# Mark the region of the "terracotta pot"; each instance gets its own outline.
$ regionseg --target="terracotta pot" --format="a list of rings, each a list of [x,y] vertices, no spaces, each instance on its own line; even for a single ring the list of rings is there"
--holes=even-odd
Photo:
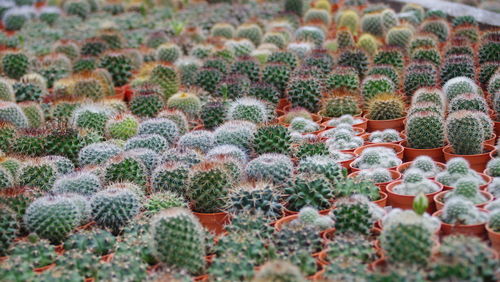
[[[368,119],[367,124],[367,131],[370,132],[391,128],[401,132],[404,128],[404,121],[406,118],[406,116],[400,118],[388,120],[372,120],[365,116]]]
[[[38,274],[42,273],[47,270],[54,268],[56,265],[57,264],[54,263],[50,264],[46,266],[38,268],[35,268],[33,271]]]
[[[347,170],[349,174],[351,167],[350,169],[350,165],[354,160],[357,156],[357,155],[352,152],[343,152],[350,155],[354,157],[348,160],[339,162],[339,164],[343,167],[347,169]]]
[[[494,232],[490,227],[486,225],[486,229],[488,234],[489,240],[491,241],[492,247],[497,253],[500,253],[500,232]]]
[[[281,100],[280,98],[276,107],[277,110],[284,110],[285,107],[291,105],[290,101],[289,100],[285,98],[281,98]]]
[[[95,221],[92,221],[84,225],[77,227],[76,230],[88,230],[92,229],[93,226],[97,224],[96,223]]]
[[[484,173],[478,173],[478,175],[482,177],[485,182],[485,184],[479,186],[479,190],[484,191],[487,189],[488,185],[492,182],[493,178]],[[443,188],[444,191],[452,190],[456,187],[448,186],[444,185]]]
[[[114,257],[114,253],[110,253],[110,254],[105,255],[101,257],[101,262],[104,262],[109,263],[112,259]]]
[[[443,198],[446,193],[449,193],[449,191],[442,191],[434,196],[434,201],[436,206],[436,210],[442,210],[444,206]],[[479,208],[484,208],[485,206],[486,205],[492,201],[493,201],[494,196],[489,193],[484,191],[480,191],[481,194],[488,200],[483,203],[478,204],[474,205]]]
[[[320,267],[321,269],[315,274],[311,276],[308,276],[307,279],[313,281],[319,281],[323,279],[323,275],[325,272],[325,270],[321,264],[320,263]]]
[[[224,232],[225,232],[224,227],[226,225],[230,222],[230,216],[229,214],[224,212],[212,213],[202,213],[194,212],[193,210],[193,213],[199,220],[202,225],[209,230],[215,232],[216,234],[220,234]]]
[[[331,228],[322,233],[321,238],[325,241],[323,242],[328,242],[332,240],[335,236],[336,229],[335,228]],[[370,230],[371,234],[369,236],[373,237],[377,237],[381,234],[382,230],[380,228],[374,227]]]
[[[400,143],[404,148],[404,160],[408,162],[412,161],[418,157],[419,156],[424,155],[428,156],[437,162],[445,162],[443,150],[444,147],[440,147],[431,149],[416,149],[407,147],[407,143],[408,142],[404,141]]]
[[[196,282],[204,282],[209,281],[209,275],[207,274],[203,275],[202,275],[194,277],[193,280]]]
[[[388,182],[379,183],[375,183],[380,189],[382,192],[386,193],[386,186],[392,182],[396,180],[402,179],[401,178],[402,174],[400,172],[393,170],[389,170],[390,174],[391,174],[392,180]],[[350,178],[354,178],[358,176],[360,172],[360,170],[357,171],[352,173],[347,176]]]
[[[411,210],[413,207],[413,201],[416,196],[408,195],[404,195],[398,194],[393,192],[393,188],[398,185],[402,183],[402,179],[391,183],[386,187],[388,196],[388,201],[387,205],[391,206],[394,208],[400,208],[406,210]],[[428,199],[429,205],[426,211],[430,214],[436,210],[434,200],[435,195],[442,191],[443,185],[435,181],[432,181],[440,187],[439,191],[425,195]]]
[[[147,270],[146,270],[148,274],[154,273],[156,271],[160,268],[161,264],[159,263],[156,264],[148,267]]]
[[[492,135],[494,136],[489,139],[485,140],[483,144],[488,145],[494,146],[496,145],[496,141],[497,135],[495,134]]]
[[[385,193],[381,191],[379,192],[381,197],[379,200],[373,201],[371,201],[380,207],[384,208],[386,206],[388,195]]]
[[[398,144],[386,143],[379,143],[377,144],[365,145],[358,148],[354,150],[354,153],[358,155],[362,155],[361,154],[366,148],[377,147],[384,147],[389,148],[394,150],[396,154],[399,159],[403,159],[404,148],[402,146]]]
[[[454,225],[442,222],[440,231],[441,235],[460,234],[474,236],[482,238],[486,238],[486,223],[471,225]],[[443,210],[441,210],[434,213],[433,215],[439,218],[442,214]],[[479,209],[484,212],[487,212],[487,210]]]
[[[499,136],[500,138],[500,122],[494,121],[494,132],[498,138]]]
[[[110,99],[126,100],[125,99],[125,93],[122,89],[118,88],[115,88],[115,95],[109,96],[105,98]]]
[[[361,136],[365,141],[365,145],[378,144],[383,144],[381,143],[376,143],[370,142],[368,141],[370,136],[373,132],[371,133],[366,133]],[[407,136],[402,133],[399,133],[399,138],[400,136],[401,140],[392,142],[383,142],[385,143],[392,144],[396,144],[401,145],[401,143],[405,141],[406,137]]]
[[[128,101],[130,101],[133,95],[133,92],[129,84],[127,84],[120,87],[115,87],[115,93],[118,94],[116,95],[121,94],[123,100]]]
[[[286,216],[276,221],[274,227],[276,231],[280,231],[283,227],[285,225],[294,220],[298,218],[298,214],[294,214],[292,215]]]
[[[404,171],[408,169],[413,163],[411,160],[410,162],[406,162],[402,164],[397,167],[397,171],[402,174],[404,174]],[[446,169],[446,165],[443,163],[439,162],[435,162],[436,166],[442,171]],[[434,177],[430,178],[428,178],[434,180]],[[405,149],[405,154],[406,152],[406,147]]]
[[[353,127],[353,129],[355,132],[355,136],[361,136],[366,133],[365,132],[363,129],[357,127]],[[317,135],[321,138],[324,138],[325,140],[329,138],[330,137],[325,136],[326,133],[323,133],[333,129],[325,129],[323,126],[322,132],[321,132]]]
[[[489,145],[484,145],[485,153],[473,155],[461,155],[453,154],[452,147],[449,145],[443,148],[444,157],[446,161],[456,157],[461,157],[465,159],[469,162],[471,168],[477,171],[477,172],[481,172],[485,169],[488,162],[491,158],[491,153],[496,153],[496,147]]]

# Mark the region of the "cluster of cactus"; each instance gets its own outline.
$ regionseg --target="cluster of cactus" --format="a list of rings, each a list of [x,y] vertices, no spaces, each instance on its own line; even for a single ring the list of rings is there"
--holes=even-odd
[[[394,167],[401,164],[401,160],[397,158],[397,157],[393,149],[382,147],[375,147],[371,148],[368,148],[363,151],[358,159],[355,160],[352,165],[355,167],[362,169],[375,168],[380,167],[389,168]]]
[[[421,193],[425,194],[429,194],[434,193],[440,191],[440,187],[435,183],[425,177],[421,170],[417,168],[407,169],[404,173],[402,183],[398,185],[394,186],[393,191],[395,193],[403,195],[411,195],[416,196]]]

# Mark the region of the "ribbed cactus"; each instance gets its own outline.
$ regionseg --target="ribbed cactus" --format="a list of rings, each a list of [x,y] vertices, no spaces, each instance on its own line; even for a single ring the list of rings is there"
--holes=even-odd
[[[89,196],[97,192],[102,189],[101,182],[98,176],[90,172],[83,171],[65,175],[60,177],[55,181],[51,191],[56,194],[71,193],[77,193],[82,195]]]
[[[182,195],[186,192],[186,186],[188,182],[189,172],[189,167],[181,162],[167,162],[156,167],[153,172],[151,178],[152,186],[155,191],[170,191],[175,192]]]
[[[304,76],[306,77],[299,76],[291,79],[287,86],[287,94],[291,102],[293,107],[302,107],[312,112],[317,112],[319,109],[319,102],[321,98],[321,86],[319,81],[315,78],[311,76]]]
[[[19,79],[28,72],[30,65],[28,56],[23,53],[19,52],[8,52],[2,56],[1,64],[3,73],[10,78],[15,79]]]
[[[151,238],[150,245],[154,255],[158,260],[170,266],[186,270],[192,274],[200,274],[204,269],[205,242],[203,230],[199,222],[188,210],[180,208],[173,208],[162,211],[152,219],[150,231]]]
[[[333,187],[329,179],[321,175],[311,175],[304,174],[300,175],[297,175],[295,179],[284,190],[285,194],[290,195],[285,200],[287,205],[286,205],[289,210],[298,211],[304,207],[309,206],[321,210],[326,209],[330,207],[329,199],[331,199],[333,194],[332,193]]]
[[[345,10],[340,13],[337,20],[337,24],[339,28],[345,27],[351,32],[349,33],[355,34],[358,32],[358,28],[360,24],[360,20],[358,14],[353,10]]]
[[[446,124],[447,138],[455,154],[471,155],[483,153],[484,132],[482,122],[474,112],[463,110],[461,111],[453,112],[447,117]]]
[[[119,154],[123,151],[120,147],[110,142],[100,142],[98,143],[94,143],[87,146],[81,149],[78,155],[78,160],[81,166],[90,165],[96,165],[103,164],[111,158]]]
[[[0,122],[4,122],[9,123],[17,127],[24,128],[29,126],[29,121],[28,119],[20,107],[15,103],[14,102],[0,101]]]
[[[245,171],[250,180],[257,180],[270,181],[274,183],[278,184],[282,183],[286,181],[290,178],[293,172],[293,164],[290,158],[286,155],[271,153],[263,154],[249,162],[245,168]]]
[[[383,93],[385,94],[380,94],[371,99],[368,103],[368,110],[367,117],[374,120],[386,120],[399,118],[404,116],[405,112],[405,105],[403,99],[397,94]]]
[[[411,148],[420,149],[425,149],[438,148],[443,146],[445,142],[444,124],[444,120],[441,114],[430,112],[420,112],[408,117],[406,124],[406,130],[408,146]]]
[[[220,163],[214,162],[203,162],[196,165],[191,168],[188,194],[188,197],[193,205],[193,209],[198,212],[211,213],[220,211],[224,207],[231,184],[233,180],[227,168]]]
[[[157,84],[160,88],[164,98],[167,99],[173,94],[177,92],[179,88],[180,80],[179,75],[176,71],[173,66],[167,66],[159,64],[154,67],[151,72],[150,78],[151,82]]]
[[[29,205],[24,216],[24,222],[27,228],[38,235],[42,238],[47,239],[55,243],[60,242],[66,238],[69,234],[79,223],[81,217],[81,213],[76,203],[69,198],[58,196],[46,196],[38,199]]]
[[[10,246],[11,246],[19,228],[19,223],[17,222],[16,215],[12,210],[5,206],[1,204],[0,215],[0,225],[1,229],[0,234],[0,255],[5,256]]]
[[[34,159],[25,161],[17,171],[16,179],[20,185],[35,188],[39,188],[43,190],[49,190],[58,176],[57,168],[54,164],[46,160],[42,159]]]
[[[255,134],[254,138],[253,147],[257,154],[270,153],[280,153],[285,154],[289,152],[290,148],[290,137],[289,132],[287,128],[281,125],[265,125],[258,128]]]
[[[134,89],[134,95],[130,103],[130,109],[133,114],[143,117],[152,117],[156,115],[163,108],[165,103],[163,99],[162,94],[159,87],[154,84],[150,83],[146,83],[139,86]]]

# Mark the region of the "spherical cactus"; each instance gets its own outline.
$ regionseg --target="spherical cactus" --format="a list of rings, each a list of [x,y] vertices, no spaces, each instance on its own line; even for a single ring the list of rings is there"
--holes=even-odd
[[[432,249],[434,245],[433,233],[423,222],[425,218],[414,214],[411,216],[406,216],[404,222],[402,218],[386,227],[385,226],[381,236],[381,245],[390,262],[406,265],[417,265],[424,266],[428,263],[432,253]],[[411,241],[411,248],[407,243]]]
[[[3,13],[2,20],[3,26],[4,26],[6,30],[13,31],[17,31],[21,29],[29,19],[30,15],[29,14],[30,11],[22,8],[22,7],[16,8],[18,7],[12,7]]]
[[[232,74],[236,74],[245,75],[253,82],[255,82],[259,80],[260,76],[260,67],[257,61],[251,57],[247,56],[243,56],[245,57],[240,57],[232,64],[230,69]]]
[[[430,47],[419,47],[412,52],[411,57],[412,60],[419,60],[432,63],[436,66],[439,66],[441,62],[441,57],[440,52],[436,48]]]
[[[101,59],[100,66],[108,71],[112,76],[113,82],[116,87],[122,86],[126,84],[132,75],[131,71],[132,69],[132,62],[128,57],[121,53],[111,53],[104,55]]]
[[[199,97],[192,93],[183,92],[172,95],[168,100],[167,105],[168,108],[181,110],[187,114],[195,116],[200,112],[201,106],[201,102]]]
[[[358,28],[360,24],[360,20],[358,14],[353,10],[344,10],[346,11],[342,11],[337,20],[337,24],[339,28],[345,27],[351,32],[349,33],[355,34],[358,32]]]
[[[388,47],[384,47],[380,49],[374,57],[373,60],[375,64],[383,64],[390,65],[397,69],[397,70],[401,70],[405,64],[404,59],[405,59],[403,54],[400,49],[395,47],[390,46]]]
[[[249,179],[255,180],[259,180],[270,181],[274,183],[279,184],[283,183],[292,176],[293,170],[293,163],[289,157],[281,154],[269,153],[267,154],[263,154],[249,162],[246,167],[245,171]]]
[[[346,50],[341,53],[338,61],[338,65],[342,66],[353,67],[357,72],[361,79],[364,76],[367,69],[368,63],[368,58],[364,52],[363,51],[354,49],[355,50]]]
[[[466,55],[451,55],[446,57],[441,67],[441,75],[440,73],[442,84],[454,78],[459,77],[467,77],[471,79],[475,79],[475,69],[474,62],[472,56]]]
[[[253,183],[243,183],[232,188],[227,198],[229,198],[226,209],[233,214],[244,214],[248,212],[253,215],[263,215],[265,218],[274,219],[281,215],[283,207],[280,202],[281,194],[274,185],[263,182],[255,182]]]
[[[297,41],[306,41],[314,43],[317,47],[319,47],[324,43],[325,39],[325,33],[321,28],[314,26],[303,26],[298,28],[295,32],[295,37]]]
[[[251,41],[256,46],[260,45],[263,36],[261,28],[256,24],[250,24],[243,24],[239,26],[236,30],[236,36],[240,38],[245,38]]]
[[[77,172],[60,177],[55,181],[51,191],[56,194],[73,193],[89,196],[97,192],[102,189],[101,182],[99,178],[95,174],[90,172],[83,171],[81,172]]]
[[[67,14],[77,16],[81,18],[83,20],[85,20],[88,15],[90,14],[91,10],[91,8],[89,2],[81,0],[72,0],[65,2],[65,3],[63,7],[64,10]]]
[[[167,66],[159,64],[152,69],[150,77],[151,82],[157,84],[160,88],[164,98],[167,99],[174,93],[178,92],[180,81],[179,75],[173,66]]]
[[[166,43],[159,45],[156,50],[156,56],[157,60],[161,62],[174,63],[182,54],[182,52],[180,48],[175,44],[169,43]]]
[[[313,224],[320,216],[318,210],[312,207],[307,206],[302,208],[301,208],[298,214],[298,219],[302,222],[306,224]]]
[[[153,117],[157,115],[160,110],[164,107],[164,101],[161,93],[159,88],[154,84],[144,84],[134,90],[134,95],[130,102],[130,109],[133,114],[142,117]]]
[[[397,26],[399,27],[394,27],[389,30],[386,35],[386,40],[387,44],[395,46],[397,46],[405,48],[410,44],[410,40],[412,39],[413,35],[413,29],[408,26]]]
[[[200,112],[200,117],[203,122],[204,127],[208,129],[214,128],[220,125],[224,122],[225,110],[226,106],[224,102],[215,101],[213,102],[208,102],[203,105]]]
[[[77,205],[70,198],[59,196],[46,196],[38,199],[29,205],[24,216],[24,223],[28,230],[35,233],[43,239],[47,239],[53,242],[60,242],[65,239],[74,228],[78,225],[81,218],[81,214]]]
[[[94,131],[99,134],[104,133],[104,129],[107,121],[115,112],[114,110],[108,107],[98,104],[89,104],[87,105],[83,105],[75,109],[72,115],[71,119],[71,123],[78,128],[90,130]]]
[[[110,158],[115,156],[119,154],[123,151],[120,147],[110,142],[102,142],[98,143],[95,143],[88,145],[81,149],[78,155],[78,161],[81,166],[92,165],[98,165],[107,162]]]
[[[286,0],[284,3],[284,11],[289,13],[294,14],[300,17],[302,17],[307,7],[306,3],[302,0]]]
[[[316,112],[319,110],[321,95],[321,85],[318,79],[312,76],[297,76],[290,80],[287,86],[287,94],[292,104],[292,107],[302,107],[312,112]]]
[[[329,11],[322,9],[311,8],[305,13],[304,18],[304,22],[307,24],[323,24],[327,26],[329,25],[331,20]]]
[[[314,155],[303,158],[299,161],[298,171],[302,173],[315,174],[319,174],[325,176],[330,182],[334,183],[344,178],[346,173],[344,169],[329,156]]]
[[[442,42],[446,41],[448,37],[450,32],[450,28],[446,20],[438,19],[434,19],[432,20],[426,20],[426,21],[422,23],[421,28],[422,31],[427,32],[433,34]]]
[[[235,74],[233,75],[229,75],[220,81],[216,87],[214,95],[221,98],[226,99],[236,99],[248,95],[251,83],[249,79],[245,75]]]
[[[200,274],[204,271],[205,240],[203,230],[201,225],[192,213],[185,209],[181,208],[170,208],[159,213],[152,219],[151,223],[150,234],[151,238],[150,243],[151,250],[156,258],[167,265],[185,270],[192,274]]]
[[[189,187],[187,195],[193,206],[193,210],[198,212],[209,213],[217,212],[223,209],[225,205],[229,189],[233,180],[228,169],[221,163],[208,161],[207,161],[196,165],[191,168],[188,187]]]
[[[19,52],[8,52],[2,56],[1,64],[3,73],[10,78],[14,79],[18,79],[27,73],[30,65],[28,56],[23,53]]]
[[[285,187],[284,192],[287,196],[285,200],[287,209],[294,211],[298,211],[305,207],[312,207],[319,210],[328,209],[331,205],[329,201],[332,197],[332,184],[329,179],[322,175],[308,174],[298,174],[291,184],[290,184]]]
[[[133,156],[129,153],[123,153],[108,160],[105,165],[103,174],[104,180],[106,184],[117,182],[130,182],[142,186],[146,185],[147,179],[147,168],[139,158]]]
[[[455,197],[448,200],[444,205],[440,219],[444,222],[448,224],[457,225],[470,225],[479,224],[483,223],[487,221],[488,216],[477,208],[472,202],[461,197]]]
[[[386,120],[399,118],[404,116],[405,112],[405,105],[403,100],[398,94],[384,93],[378,95],[371,99],[368,103],[368,111],[367,118],[375,120]]]
[[[262,123],[268,121],[270,117],[268,109],[266,104],[259,100],[252,98],[240,98],[230,104],[228,109],[227,116],[227,120],[247,120],[251,122],[258,123]]]
[[[281,125],[265,125],[258,128],[256,132],[254,137],[253,148],[257,154],[271,153],[277,153],[286,154],[290,151],[291,139],[289,132],[287,128]]]
[[[198,151],[183,147],[175,147],[165,151],[161,156],[161,163],[174,162],[180,162],[190,166],[197,164],[203,160],[203,157]]]
[[[49,155],[42,158],[46,161],[55,165],[57,172],[58,175],[63,175],[71,173],[74,171],[75,167],[71,160],[63,156],[57,155]]]
[[[195,84],[200,87],[204,90],[210,93],[214,92],[218,83],[222,80],[223,76],[223,74],[218,70],[214,68],[200,68],[197,73],[196,75]]]
[[[255,45],[249,40],[244,38],[240,38],[240,39],[227,40],[224,45],[225,49],[225,51],[227,51],[229,56],[234,57],[248,56],[249,55],[255,50]]]
[[[0,255],[5,256],[8,250],[11,245],[13,240],[17,234],[19,227],[19,223],[17,222],[16,215],[12,210],[5,206],[1,204],[0,215],[0,225],[1,229],[0,234]]]
[[[137,134],[139,123],[135,116],[127,114],[119,114],[114,117],[110,118],[107,122],[105,126],[105,133],[109,138],[122,140],[126,140],[133,136]]]
[[[461,197],[464,199],[468,200],[477,205],[483,203],[487,202],[487,198],[479,192],[479,184],[475,178],[469,178],[465,177],[467,178],[462,178],[457,181],[454,186],[454,189],[448,193],[442,198],[445,203],[450,199],[457,197]]]
[[[449,112],[452,112],[462,110],[478,111],[482,112],[487,113],[489,109],[488,105],[485,99],[481,95],[471,93],[467,93],[456,96],[450,101],[449,106]]]
[[[160,153],[168,148],[168,144],[165,138],[158,134],[141,134],[131,138],[126,141],[124,149],[128,151],[129,150],[137,149],[139,148],[150,149],[158,153]]]
[[[9,79],[1,78],[0,81],[0,101],[15,102],[16,100],[15,93],[13,88],[13,84],[14,82]]]
[[[281,63],[269,63],[264,67],[262,75],[263,81],[272,85],[277,88],[280,92],[284,92],[291,74],[291,69],[288,65]]]
[[[185,134],[179,138],[178,145],[179,146],[195,149],[199,150],[203,152],[207,152],[209,150],[213,147],[215,142],[213,133],[209,131],[203,130],[196,130]]]
[[[39,128],[43,125],[45,121],[45,117],[42,109],[38,103],[34,102],[24,102],[19,104],[23,112],[28,120],[28,126],[31,128]]]
[[[432,87],[436,85],[437,81],[437,73],[436,69],[434,65],[430,63],[416,62],[411,64],[406,68],[406,72],[403,84],[404,84],[404,91],[407,97],[411,97],[417,89],[424,87]]]
[[[180,75],[181,80],[181,84],[188,86],[194,85],[195,81],[195,77],[196,73],[201,66],[201,62],[198,60],[194,58],[190,57],[182,57],[176,61],[175,65]]]
[[[377,40],[373,35],[365,33],[366,34],[361,35],[358,40],[357,43],[357,47],[361,48],[367,54],[371,56],[375,55],[378,49],[379,44]]]
[[[223,144],[230,144],[238,146],[245,150],[249,150],[253,142],[254,135],[256,131],[256,127],[253,123],[246,121],[228,121],[215,129],[214,134],[216,144],[222,145]]]
[[[248,157],[245,151],[243,151],[240,147],[233,145],[219,145],[214,147],[206,153],[206,159],[209,160],[216,157],[221,156],[228,156],[233,158],[237,160],[241,163],[244,164],[248,161]]]
[[[495,62],[499,61],[499,58],[498,51],[500,48],[500,44],[499,35],[494,33],[490,33],[492,34],[488,34],[484,35],[481,44],[479,48],[479,53],[478,55],[479,59],[479,63],[482,64],[488,62]]]
[[[359,195],[355,195],[348,198],[339,199],[336,203],[336,208],[333,212],[336,230],[341,234],[349,233],[366,235],[369,234],[371,227],[376,219],[376,218],[373,214],[371,205],[366,197]]]
[[[465,77],[454,77],[446,82],[443,87],[443,91],[445,94],[448,101],[450,101],[454,98],[459,95],[468,93],[479,94],[479,88],[471,78]]]
[[[395,92],[396,88],[392,80],[385,76],[379,75],[371,75],[373,76],[368,76],[362,81],[361,86],[361,92],[366,103],[367,103],[375,97],[382,93],[390,93]]]
[[[327,99],[323,105],[322,111],[322,115],[329,117],[339,117],[346,114],[353,115],[358,115],[361,111],[357,97],[349,95],[341,95],[339,96],[333,96]]]
[[[119,233],[122,228],[127,225],[129,221],[139,213],[140,209],[140,202],[138,196],[131,190],[124,188],[109,188],[96,193],[91,200],[92,216],[98,225],[104,228],[109,228],[115,234]]]
[[[463,110],[451,113],[450,113],[446,121],[447,138],[455,154],[471,155],[483,153],[483,148],[484,134],[482,122],[474,112]]]
[[[188,179],[189,170],[188,166],[182,163],[178,162],[167,162],[155,168],[152,174],[152,186],[155,191],[171,191],[179,194],[184,196]]]
[[[229,39],[233,38],[235,34],[235,30],[233,26],[227,23],[218,23],[214,25],[213,25],[211,29],[211,36],[216,37],[223,37]]]
[[[256,274],[253,280],[254,282],[275,281],[304,281],[305,279],[299,268],[293,264],[285,261],[274,260],[276,261],[270,261],[263,265]]]
[[[335,42],[339,50],[344,50],[348,48],[353,47],[355,44],[354,38],[351,32],[346,28],[342,28],[337,31],[337,35],[336,40]]]
[[[410,148],[421,149],[425,149],[438,148],[443,146],[445,142],[444,123],[442,115],[431,112],[421,112],[408,117],[406,124],[407,143]]]
[[[46,160],[42,159],[35,159],[24,162],[20,167],[17,172],[16,178],[20,186],[26,186],[34,188],[39,188],[43,190],[47,190],[51,188],[58,175],[56,166],[52,163]]]
[[[283,34],[284,33],[276,32],[266,32],[263,37],[262,39],[262,43],[266,44],[266,43],[275,45],[277,47],[281,49],[285,48],[286,47],[287,39]]]
[[[177,126],[174,121],[166,118],[154,118],[145,120],[139,125],[138,132],[139,135],[151,135],[149,134],[159,135],[164,138],[167,143],[166,145],[168,146],[176,142],[179,135],[179,131]]]
[[[337,66],[326,78],[326,87],[331,90],[338,89],[343,89],[354,90],[358,89],[360,85],[359,76],[355,69],[351,67],[341,67]]]

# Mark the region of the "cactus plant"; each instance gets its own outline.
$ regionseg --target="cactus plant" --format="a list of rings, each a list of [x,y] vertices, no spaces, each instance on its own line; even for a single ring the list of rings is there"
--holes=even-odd
[[[405,106],[404,102],[400,96],[396,94],[386,93],[377,95],[368,102],[368,111],[367,118],[374,120],[387,120],[399,118],[403,117],[405,113]]]
[[[254,214],[261,215],[267,218],[275,219],[281,216],[283,207],[280,202],[282,194],[274,185],[263,182],[257,182],[253,183],[247,182],[249,183],[243,183],[232,188],[228,195],[228,200],[226,209],[232,214],[246,213],[247,212]]]
[[[484,132],[482,122],[474,112],[464,110],[454,112],[449,115],[446,121],[447,137],[453,149],[454,153],[467,155],[483,153],[483,148]]]

